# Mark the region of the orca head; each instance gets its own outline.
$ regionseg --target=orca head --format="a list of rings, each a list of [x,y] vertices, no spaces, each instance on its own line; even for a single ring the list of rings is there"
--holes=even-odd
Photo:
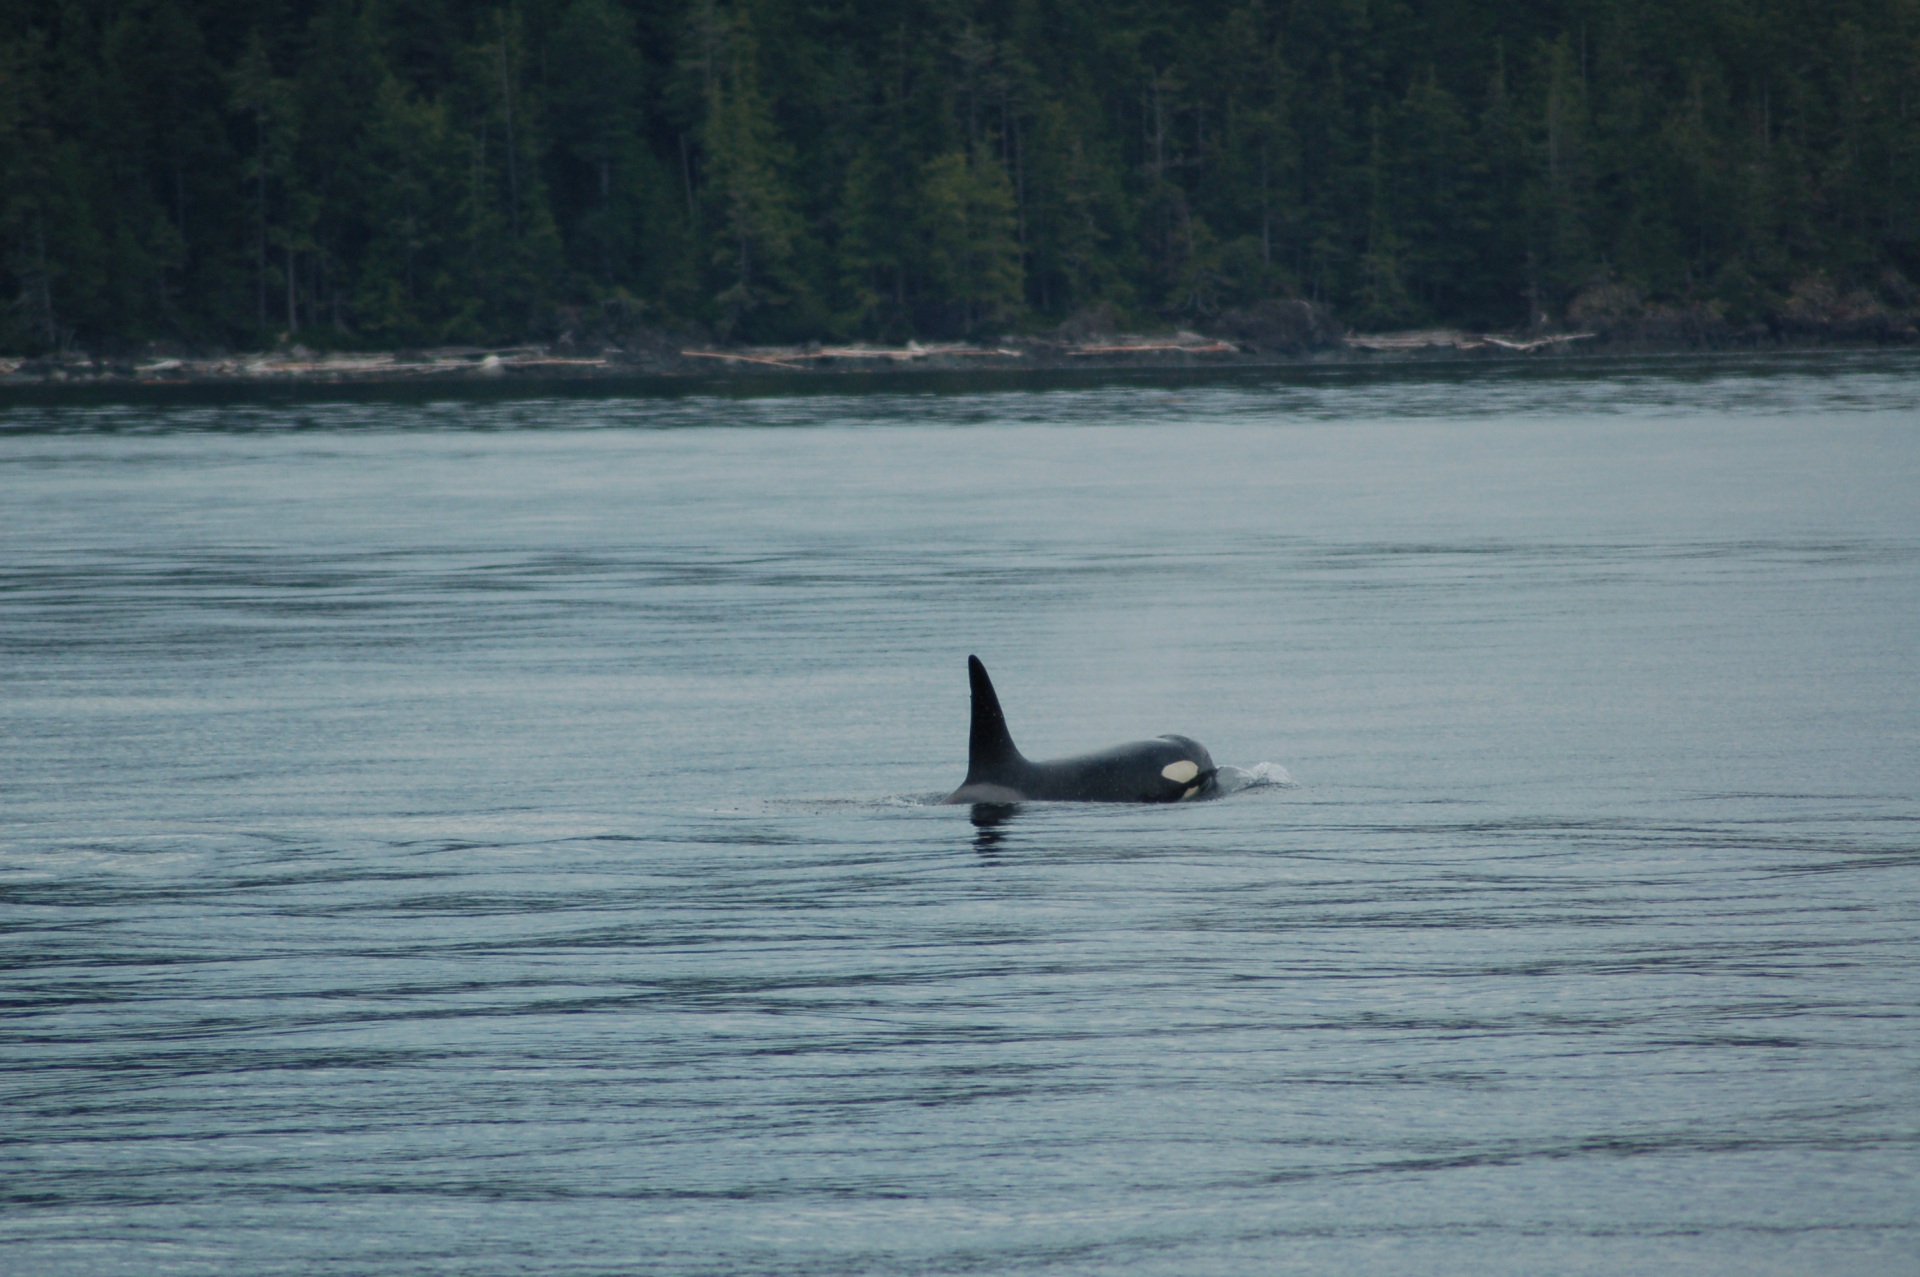
[[[1213,794],[1217,788],[1218,769],[1205,747],[1190,737],[1176,734],[1164,734],[1159,739],[1169,742],[1178,747],[1183,756],[1160,769],[1161,776],[1176,785],[1185,787],[1170,801],[1181,801]]]

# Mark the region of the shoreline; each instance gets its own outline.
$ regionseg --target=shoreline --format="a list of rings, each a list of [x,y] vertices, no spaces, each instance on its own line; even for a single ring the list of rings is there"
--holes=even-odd
[[[314,352],[301,347],[241,354],[104,357],[80,354],[0,359],[0,400],[11,390],[228,390],[430,386],[479,390],[516,384],[830,380],[871,375],[1129,373],[1382,368],[1426,364],[1566,365],[1625,358],[1742,356],[1764,358],[1920,351],[1920,343],[1845,337],[1705,343],[1637,340],[1601,330],[1527,335],[1433,329],[1337,337],[1310,348],[1280,350],[1187,331],[1166,335],[1114,334],[1079,340],[1013,337],[991,344],[910,342],[900,347],[868,344],[730,347],[669,341],[654,333],[639,342],[586,349],[574,343],[357,352]]]

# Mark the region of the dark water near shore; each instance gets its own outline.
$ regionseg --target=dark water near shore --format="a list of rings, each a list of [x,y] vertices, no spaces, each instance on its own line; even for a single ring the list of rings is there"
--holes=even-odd
[[[1920,1273],[1920,364],[1857,356],[1792,364],[1668,363],[946,393],[0,408],[0,1271],[24,1273],[587,1273]],[[964,772],[967,652],[993,669],[1017,740],[1036,755],[1178,730],[1271,782],[1175,809],[1030,806],[992,828],[930,803]]]

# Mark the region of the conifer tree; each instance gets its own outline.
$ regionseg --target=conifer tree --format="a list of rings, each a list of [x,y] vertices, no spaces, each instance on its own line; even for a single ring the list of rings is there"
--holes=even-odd
[[[466,155],[455,216],[460,226],[464,306],[448,321],[447,336],[471,340],[493,340],[540,331],[551,322],[549,307],[562,272],[562,241],[548,201],[541,163],[545,143],[535,99],[528,86],[528,54],[521,13],[516,9],[495,9],[477,23],[476,39],[463,50],[451,94]]]
[[[253,281],[254,312],[252,318],[256,339],[270,331],[270,296],[292,281],[276,271],[270,256],[275,246],[287,244],[295,158],[295,102],[293,85],[274,74],[263,33],[256,28],[249,39],[233,77],[231,105],[243,124],[247,150],[241,169],[249,211],[248,235]]]
[[[1088,307],[1111,306],[1125,323],[1186,324],[1265,297],[1310,296],[1350,323],[1521,326],[1651,306],[1742,331],[1796,331],[1821,313],[1878,314],[1895,334],[1920,303],[1920,10],[1913,0],[1574,0],[1328,4],[942,0],[941,4],[797,6],[762,0],[307,0],[237,8],[230,0],[16,0],[0,8],[0,352],[109,348],[159,338],[228,345],[520,340],[633,322],[702,323],[735,340],[924,335],[1049,327]]]
[[[467,310],[451,303],[464,292],[456,253],[462,148],[443,102],[417,97],[393,74],[381,82],[368,144],[375,177],[367,193],[368,240],[352,301],[353,322],[366,335],[386,343],[432,342],[447,338]]]
[[[553,143],[553,185],[565,211],[562,227],[576,271],[601,289],[634,284],[647,226],[647,180],[657,175],[645,151],[645,70],[631,14],[611,0],[573,0],[565,9],[546,49],[547,117]]]
[[[793,259],[802,228],[785,172],[791,155],[775,126],[771,108],[761,85],[757,47],[748,13],[743,9],[734,12],[725,28],[718,63],[708,78],[702,138],[708,201],[711,211],[712,260],[721,284],[714,300],[722,333],[766,334],[778,331],[778,319],[768,313],[793,306],[797,281]]]
[[[954,151],[930,160],[923,170],[919,201],[931,300],[948,312],[959,331],[968,333],[1005,320],[1020,300],[1021,284],[1012,187],[1003,166],[983,144],[970,153]]]
[[[56,187],[60,145],[53,128],[44,76],[45,40],[37,30],[0,46],[0,235],[4,235],[5,256],[0,265],[12,279],[7,308],[0,312],[0,333],[13,349],[53,350],[63,347],[69,334],[62,297],[57,296],[67,259],[58,236],[62,212],[73,204]]]

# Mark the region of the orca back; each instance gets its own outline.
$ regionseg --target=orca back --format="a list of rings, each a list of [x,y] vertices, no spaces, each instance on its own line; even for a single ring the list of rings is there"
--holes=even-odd
[[[1217,769],[1203,746],[1187,737],[1170,735],[1126,744],[1088,754],[1036,762],[1025,759],[1012,740],[997,694],[978,656],[968,656],[972,706],[968,771],[964,783],[944,800],[948,803],[1009,804],[1025,801],[1130,802],[1175,802],[1213,792]]]

